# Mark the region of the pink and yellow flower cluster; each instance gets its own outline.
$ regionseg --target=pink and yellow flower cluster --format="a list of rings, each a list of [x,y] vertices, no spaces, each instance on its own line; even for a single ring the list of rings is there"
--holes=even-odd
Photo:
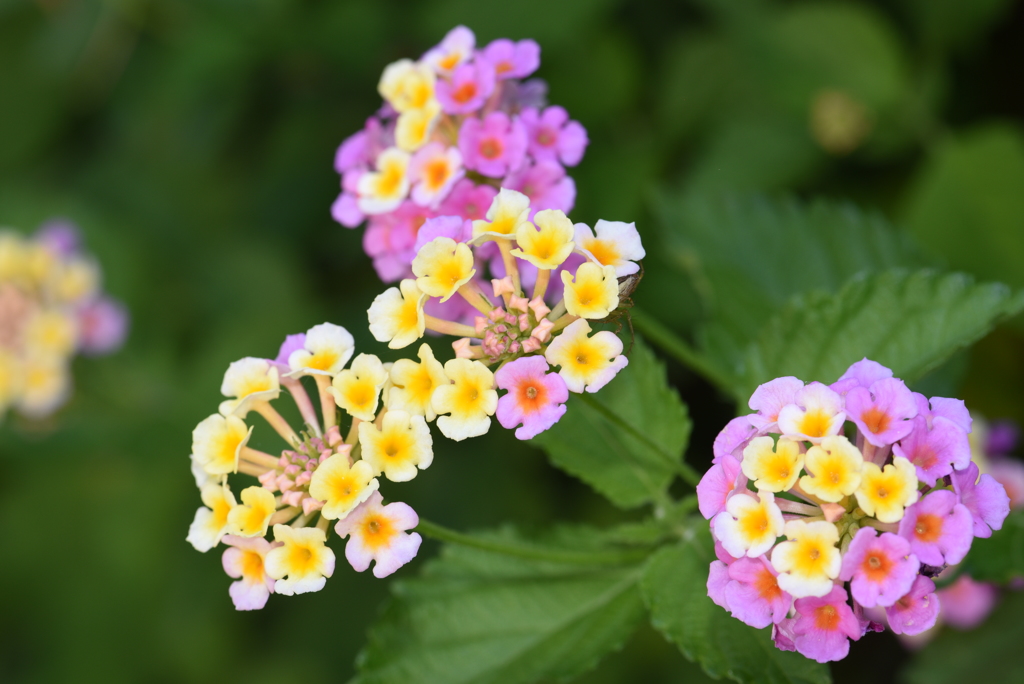
[[[540,67],[540,49],[536,41],[499,39],[479,48],[472,30],[459,25],[418,60],[402,59],[386,67],[377,88],[386,103],[363,127],[339,147],[334,164],[342,179],[342,192],[331,209],[335,220],[352,229],[369,219],[363,244],[383,282],[392,282],[408,277],[417,246],[417,234],[424,221],[437,215],[481,219],[500,187],[515,189],[530,197],[534,212],[550,208],[570,212],[575,200],[575,184],[564,168],[580,163],[588,142],[585,129],[558,106],[545,107],[546,85],[537,79],[523,81]]]
[[[574,225],[562,211],[547,209],[534,212],[527,195],[502,187],[490,205],[483,220],[470,221],[455,217],[429,218],[419,233],[420,246],[412,262],[412,277],[378,295],[368,312],[371,333],[392,348],[403,348],[421,339],[427,330],[460,338],[452,344],[456,357],[442,367],[448,381],[434,386],[433,394],[417,393],[418,401],[440,415],[436,424],[444,436],[457,440],[485,433],[494,414],[504,428],[515,428],[518,439],[529,439],[552,426],[564,413],[569,392],[597,392],[627,364],[621,340],[611,331],[593,331],[589,322],[605,319],[620,306],[620,280],[637,273],[644,250],[634,225],[599,220],[595,232],[582,223]],[[458,297],[475,313],[471,324],[430,315],[426,311],[432,301],[441,304]],[[479,252],[489,248],[496,253],[495,267],[502,275],[486,285],[478,278]],[[408,395],[411,382],[399,377],[393,381]],[[499,400],[493,386],[507,391]],[[554,288],[554,273],[561,287]]]
[[[986,537],[1001,526],[1009,510],[1009,500],[1002,486],[973,463],[968,438],[973,422],[963,401],[914,393],[886,367],[866,359],[852,365],[832,386],[785,376],[757,387],[748,404],[756,413],[733,419],[716,438],[714,463],[697,488],[701,513],[710,520],[718,559],[710,565],[708,596],[738,619],[759,629],[772,624],[775,645],[821,662],[843,659],[849,651],[849,640],[886,628],[881,619],[897,634],[919,634],[934,625],[940,607],[933,580],[946,566],[963,561],[975,536]]]
[[[356,571],[365,571],[374,561],[374,576],[386,577],[416,556],[422,537],[409,531],[418,525],[418,515],[405,503],[385,504],[378,490],[382,478],[396,483],[411,480],[433,461],[433,441],[423,411],[417,411],[412,402],[388,401],[402,392],[390,380],[408,370],[408,359],[388,365],[372,354],[354,355],[354,341],[348,330],[326,322],[300,334],[287,336],[275,360],[249,357],[230,364],[220,390],[228,398],[193,430],[192,467],[204,506],[197,511],[186,540],[202,553],[224,543],[223,565],[228,575],[238,580],[228,590],[237,610],[262,609],[271,593],[290,595],[321,590],[335,569],[335,553],[325,544],[331,531],[346,539],[345,557]],[[284,439],[285,447],[278,456],[250,447],[250,414],[257,413]],[[286,390],[305,425],[297,432],[272,404]],[[441,381],[428,347],[424,346],[420,355],[428,373],[416,381]],[[258,479],[235,495],[227,478],[235,472]],[[344,437],[339,426],[339,409],[349,422]],[[316,404],[306,388],[316,388]]]
[[[112,352],[122,345],[127,329],[127,315],[123,306],[102,294],[100,269],[94,258],[80,250],[78,230],[72,225],[61,220],[45,224],[31,239],[12,230],[0,229],[0,420],[11,407],[29,418],[41,418],[52,413],[67,400],[71,390],[70,363],[75,353],[102,354]]]

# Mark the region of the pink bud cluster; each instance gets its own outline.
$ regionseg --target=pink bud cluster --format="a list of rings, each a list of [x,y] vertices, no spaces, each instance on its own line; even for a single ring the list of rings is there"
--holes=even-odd
[[[418,231],[426,220],[440,216],[457,216],[470,220],[482,220],[500,186],[519,191],[531,198],[532,212],[554,208],[568,213],[574,206],[576,187],[564,168],[580,163],[588,142],[586,130],[560,106],[545,106],[546,84],[538,79],[525,80],[540,66],[540,48],[535,41],[498,39],[478,49],[473,31],[461,26],[452,29],[440,44],[429,50],[414,65],[429,68],[434,78],[433,93],[420,111],[435,107],[425,146],[409,150],[408,192],[401,198],[382,207],[369,205],[360,191],[360,178],[377,170],[380,153],[403,143],[395,137],[400,113],[388,103],[368,119],[363,129],[346,139],[338,149],[334,165],[341,178],[342,191],[331,210],[334,219],[352,229],[368,221],[363,246],[384,283],[409,277]],[[446,153],[453,167],[446,167],[449,180],[438,192],[417,192],[417,186],[430,172],[430,161]]]
[[[545,317],[551,311],[540,297],[529,300],[520,296],[511,296],[507,310],[499,306],[494,308],[485,316],[475,317],[475,331],[483,336],[481,348],[489,364],[497,363],[517,357],[522,353],[531,353],[539,351],[543,344],[550,340],[553,323]],[[511,288],[510,277],[494,281],[495,297],[500,296],[505,288]]]
[[[974,536],[987,537],[1000,528],[1010,508],[1005,489],[972,461],[968,438],[973,420],[962,401],[913,393],[887,368],[866,359],[856,363],[831,386],[784,377],[759,386],[748,403],[755,413],[731,420],[715,441],[714,463],[697,488],[701,513],[710,520],[718,558],[710,565],[708,596],[738,619],[759,629],[772,624],[775,645],[824,663],[847,656],[850,640],[887,627],[897,634],[916,635],[935,625],[940,605],[933,578],[966,556]]]
[[[323,507],[323,503],[309,495],[309,484],[317,467],[337,452],[348,457],[352,447],[344,442],[337,426],[332,426],[323,437],[309,436],[295,450],[285,449],[278,460],[278,467],[262,474],[258,478],[262,486],[272,492],[281,492],[283,504],[290,506],[301,507],[303,514],[307,515]]]

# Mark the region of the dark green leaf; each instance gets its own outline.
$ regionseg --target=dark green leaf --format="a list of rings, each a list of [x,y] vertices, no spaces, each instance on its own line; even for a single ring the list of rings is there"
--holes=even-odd
[[[964,563],[965,571],[977,580],[1004,583],[1017,578],[1024,577],[1024,511],[1015,511],[1008,516],[1001,530],[993,532],[992,537],[985,539],[975,539],[970,552]]]
[[[586,482],[617,505],[625,508],[638,506],[653,500],[665,490],[677,472],[689,439],[691,424],[685,406],[667,383],[664,367],[654,356],[650,349],[637,339],[629,356],[629,363],[606,388],[597,393],[570,397],[567,414],[554,426],[534,439],[547,453],[554,464]]]
[[[560,563],[518,557],[447,544],[439,558],[427,564],[422,577],[395,582],[392,601],[369,634],[369,644],[359,658],[358,684],[474,683],[525,684],[543,678],[570,678],[594,666],[605,654],[622,646],[645,614],[637,583],[642,569],[635,565]],[[609,549],[601,534],[591,529],[562,530],[545,547],[557,553],[575,549],[601,552]],[[525,543],[506,531],[478,535],[486,543],[507,543],[517,549]],[[529,543],[531,550],[544,547]]]
[[[678,199],[662,197],[659,208],[664,256],[690,279],[702,300],[710,321],[699,330],[700,346],[709,361],[725,376],[740,376],[746,348],[771,317],[796,295],[812,291],[837,292],[853,275],[899,267],[920,267],[926,265],[915,246],[876,213],[863,211],[850,204],[819,201],[805,204],[792,199],[775,200],[757,196],[710,198],[686,194]]]
[[[654,626],[679,647],[686,657],[699,663],[714,678],[726,677],[745,684],[828,683],[830,679],[828,668],[793,652],[784,652],[775,648],[770,637],[770,629],[756,630],[733,618],[708,598],[706,586],[709,564],[714,558],[710,536],[705,521],[697,521],[692,537],[676,546],[663,548],[650,558],[641,585],[644,599],[650,609]]]
[[[961,684],[966,681],[982,681],[986,684],[1017,684],[1024,680],[1024,661],[1021,657],[1021,646],[1024,642],[1024,621],[1020,618],[1024,610],[1024,593],[1014,592],[1005,596],[1001,604],[983,625],[967,633],[945,628],[937,639],[917,653],[901,679],[909,684]]]
[[[1024,287],[1024,212],[1024,137],[1017,128],[999,125],[951,136],[925,166],[911,192],[904,219],[924,247],[946,261],[950,267],[970,272],[980,278],[1002,281],[1017,287]]]
[[[873,276],[857,277],[835,295],[813,294],[795,300],[767,324],[749,350],[742,393],[752,392],[758,384],[779,376],[794,375],[803,379],[829,382],[838,378],[852,362],[868,357],[892,368],[896,376],[911,381],[921,377],[955,352],[982,337],[999,321],[1024,309],[1024,292],[1015,293],[1000,283],[977,283],[964,274],[945,274],[932,271],[907,272],[896,270]]]

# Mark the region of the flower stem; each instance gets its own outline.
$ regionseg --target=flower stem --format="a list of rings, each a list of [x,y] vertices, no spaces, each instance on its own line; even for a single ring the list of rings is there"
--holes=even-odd
[[[579,399],[586,404],[603,415],[603,416],[649,448],[652,452],[656,454],[668,465],[686,482],[692,486],[696,486],[701,481],[701,476],[692,467],[668,453],[644,434],[591,396],[586,394],[578,394]]]
[[[477,284],[471,280],[460,287],[457,291],[468,303],[480,312],[486,315],[495,308],[484,292],[482,292]]]
[[[327,430],[337,425],[337,407],[334,397],[329,390],[331,387],[331,380],[328,376],[318,375],[313,375],[318,388],[321,404],[321,410],[323,415],[324,429]]]
[[[538,546],[521,542],[482,538],[458,532],[421,518],[415,530],[426,536],[441,541],[515,557],[565,564],[592,565],[616,565],[631,564],[642,560],[649,555],[649,549],[633,549],[618,551],[579,551]]]
[[[425,325],[429,329],[442,334],[458,337],[469,337],[481,340],[482,336],[471,326],[437,318],[425,314]]]
[[[545,269],[540,269],[536,280],[532,299],[543,298],[546,292],[550,280],[551,270]]]
[[[496,239],[501,254],[506,271],[506,275],[510,275],[512,278],[513,287],[517,296],[521,294],[521,289],[520,276],[516,259],[511,253],[511,240],[501,239]]]
[[[631,311],[631,317],[634,327],[639,331],[652,343],[684,365],[718,387],[741,403],[746,403],[746,397],[739,394],[735,388],[736,382],[717,368],[681,338],[644,311],[634,307]]]
[[[289,445],[294,447],[300,443],[297,435],[284,418],[266,401],[261,401],[254,404],[253,409],[263,417],[278,433]]]
[[[302,384],[299,378],[284,378],[281,382],[289,391],[298,409],[304,420],[313,431],[316,436],[321,437],[322,433],[319,420],[312,402],[308,394]]]
[[[271,455],[244,445],[240,453],[241,458],[253,464],[267,468],[276,468],[280,460]]]

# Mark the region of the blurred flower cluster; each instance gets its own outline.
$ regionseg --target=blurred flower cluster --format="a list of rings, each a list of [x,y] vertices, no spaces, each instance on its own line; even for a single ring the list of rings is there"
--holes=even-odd
[[[539,79],[523,80],[539,68],[541,50],[535,41],[498,39],[479,50],[472,30],[459,25],[417,61],[402,59],[386,67],[378,87],[386,105],[338,148],[334,166],[342,176],[342,192],[331,210],[335,220],[352,229],[369,219],[363,245],[383,282],[393,282],[408,276],[417,248],[417,232],[427,219],[438,216],[457,216],[480,220],[501,186],[528,195],[534,211],[554,209],[569,213],[574,205],[576,188],[564,167],[579,164],[588,142],[585,129],[560,106],[545,106],[546,84]]]
[[[947,585],[937,591],[940,607],[936,628],[911,636],[904,635],[902,641],[910,647],[921,647],[937,634],[939,626],[944,624],[959,630],[970,630],[982,624],[999,602],[1001,592],[998,585],[976,580],[963,570],[963,566],[949,565],[938,577],[939,581],[948,580]],[[1011,511],[1024,508],[1024,463],[1010,455],[1019,445],[1020,429],[1014,422],[1004,421],[990,424],[976,418],[970,440],[973,457],[982,473],[990,476],[1003,486],[1009,498]],[[1019,579],[1008,588],[1019,591],[1024,585]]]
[[[31,238],[9,229],[0,229],[0,420],[11,406],[25,417],[38,418],[49,415],[65,402],[71,391],[70,363],[75,353],[99,355],[111,352],[120,347],[126,335],[128,318],[125,307],[102,294],[100,267],[92,256],[81,250],[79,232],[75,226],[62,220],[44,224]]]
[[[756,413],[731,420],[716,440],[714,464],[697,487],[701,513],[710,520],[718,557],[711,565],[707,589],[712,599],[738,619],[759,629],[772,624],[775,645],[821,662],[843,659],[849,651],[849,640],[887,627],[897,634],[916,635],[934,626],[940,609],[933,578],[965,557],[975,537],[988,537],[1001,526],[1010,509],[1006,491],[991,475],[980,475],[968,442],[973,420],[961,400],[915,394],[886,367],[866,359],[856,363],[832,386],[790,377],[777,378],[758,387],[748,404]]]
[[[633,224],[599,224],[596,236],[583,224],[574,226],[561,210],[532,211],[526,195],[502,188],[487,211],[487,220],[465,221],[455,216],[427,220],[419,237],[426,240],[411,263],[415,277],[377,296],[368,312],[371,333],[394,349],[409,347],[429,330],[458,336],[454,357],[441,364],[428,344],[420,344],[416,357],[385,363],[372,353],[355,355],[353,337],[341,326],[325,323],[286,339],[275,359],[244,358],[229,365],[220,391],[229,399],[193,430],[192,463],[202,502],[186,539],[203,553],[224,542],[223,568],[237,580],[228,591],[239,610],[263,608],[271,593],[288,594],[318,591],[335,570],[335,554],[326,544],[331,527],[346,542],[345,557],[356,571],[365,571],[374,560],[374,576],[385,577],[412,559],[419,550],[418,515],[404,503],[383,504],[379,481],[407,482],[432,463],[435,449],[429,423],[435,422],[442,436],[457,441],[487,433],[494,417],[520,439],[529,439],[555,424],[565,412],[569,392],[596,392],[627,365],[621,340],[609,330],[593,332],[588,321],[608,318],[620,304],[619,271],[629,285],[644,251]],[[245,422],[252,411],[262,416],[288,445],[278,456],[249,447],[253,427]],[[423,308],[432,297],[443,302],[457,295],[478,314],[473,325],[426,315]],[[490,282],[490,297],[475,276],[474,248],[493,246],[508,274]],[[584,262],[572,271],[560,271],[565,295],[551,308],[544,302],[551,276],[575,253]],[[285,388],[305,426],[296,431],[272,405]],[[234,472],[256,477],[259,482],[240,490],[237,500],[226,478]],[[530,267],[534,283],[529,299],[523,290],[523,273]],[[321,416],[302,379],[316,386]],[[348,423],[343,432],[338,408]]]

